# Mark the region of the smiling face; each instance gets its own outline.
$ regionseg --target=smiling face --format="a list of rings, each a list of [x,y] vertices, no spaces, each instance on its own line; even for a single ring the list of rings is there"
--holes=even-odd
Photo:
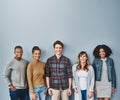
[[[23,54],[23,50],[20,48],[16,48],[14,52],[15,56],[16,59],[19,60],[21,59]]]
[[[79,58],[81,63],[86,63],[87,59],[88,59],[86,55],[87,54],[82,54],[82,56],[81,54]]]
[[[41,53],[40,50],[35,50],[32,54],[33,58],[35,61],[39,61]]]
[[[105,52],[103,48],[102,47],[99,51],[99,54],[100,58],[105,58],[106,56]]]
[[[54,48],[55,54],[56,55],[62,55],[63,48],[60,44],[56,44]]]

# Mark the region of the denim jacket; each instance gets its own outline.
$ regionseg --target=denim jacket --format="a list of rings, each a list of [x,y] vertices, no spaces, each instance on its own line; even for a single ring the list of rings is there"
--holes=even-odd
[[[111,81],[112,83],[112,87],[116,88],[116,75],[114,65],[113,59],[108,57],[106,60],[107,69],[108,81]],[[102,71],[103,61],[100,59],[96,58],[93,62],[93,64],[92,64],[94,69],[95,75],[95,81],[101,81],[101,77]]]

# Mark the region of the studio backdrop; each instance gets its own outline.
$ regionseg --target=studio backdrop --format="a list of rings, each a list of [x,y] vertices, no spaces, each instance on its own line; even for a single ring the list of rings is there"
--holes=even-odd
[[[87,52],[89,56],[91,64],[94,58],[93,55],[93,50],[96,45],[103,44],[107,45],[112,49],[113,53],[111,56],[114,60],[117,77],[117,86],[116,93],[112,96],[112,100],[119,100],[120,96],[120,78],[119,80],[120,72],[120,43],[119,45],[120,39],[120,0],[0,0],[0,100],[9,100],[9,96],[8,87],[5,83],[3,79],[3,74],[5,66],[8,62],[8,61],[14,57],[14,52],[13,50],[16,45],[21,45],[24,51],[23,58],[27,59],[28,61],[32,61],[31,51],[33,46],[38,46],[42,49],[41,61],[46,62],[47,58],[54,55],[53,45],[54,41],[59,40],[63,42],[65,46],[63,51],[64,55],[70,58],[72,64],[76,64],[77,60],[78,53],[83,50]]]

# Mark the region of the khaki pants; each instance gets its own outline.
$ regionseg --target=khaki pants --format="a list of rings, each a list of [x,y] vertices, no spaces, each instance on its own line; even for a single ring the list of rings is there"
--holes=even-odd
[[[67,94],[67,90],[69,89],[63,90],[58,90],[52,89],[53,96],[52,94],[51,99],[52,100],[60,100],[60,95],[61,97],[61,99],[64,100],[69,100],[69,96]]]

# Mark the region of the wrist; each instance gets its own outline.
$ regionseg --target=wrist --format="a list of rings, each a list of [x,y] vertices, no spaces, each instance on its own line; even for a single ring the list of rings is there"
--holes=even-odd
[[[10,84],[8,86],[10,87],[14,85]]]
[[[76,86],[74,89],[78,90],[77,89]]]
[[[46,89],[49,90],[51,88],[49,87]]]
[[[11,89],[15,87],[11,84],[10,86],[9,84],[9,88],[11,88]]]
[[[35,92],[31,92],[31,94],[35,94]]]
[[[51,86],[47,86],[47,89],[51,88],[49,87]]]
[[[31,93],[35,93],[33,89],[30,89],[30,93],[33,94]]]

